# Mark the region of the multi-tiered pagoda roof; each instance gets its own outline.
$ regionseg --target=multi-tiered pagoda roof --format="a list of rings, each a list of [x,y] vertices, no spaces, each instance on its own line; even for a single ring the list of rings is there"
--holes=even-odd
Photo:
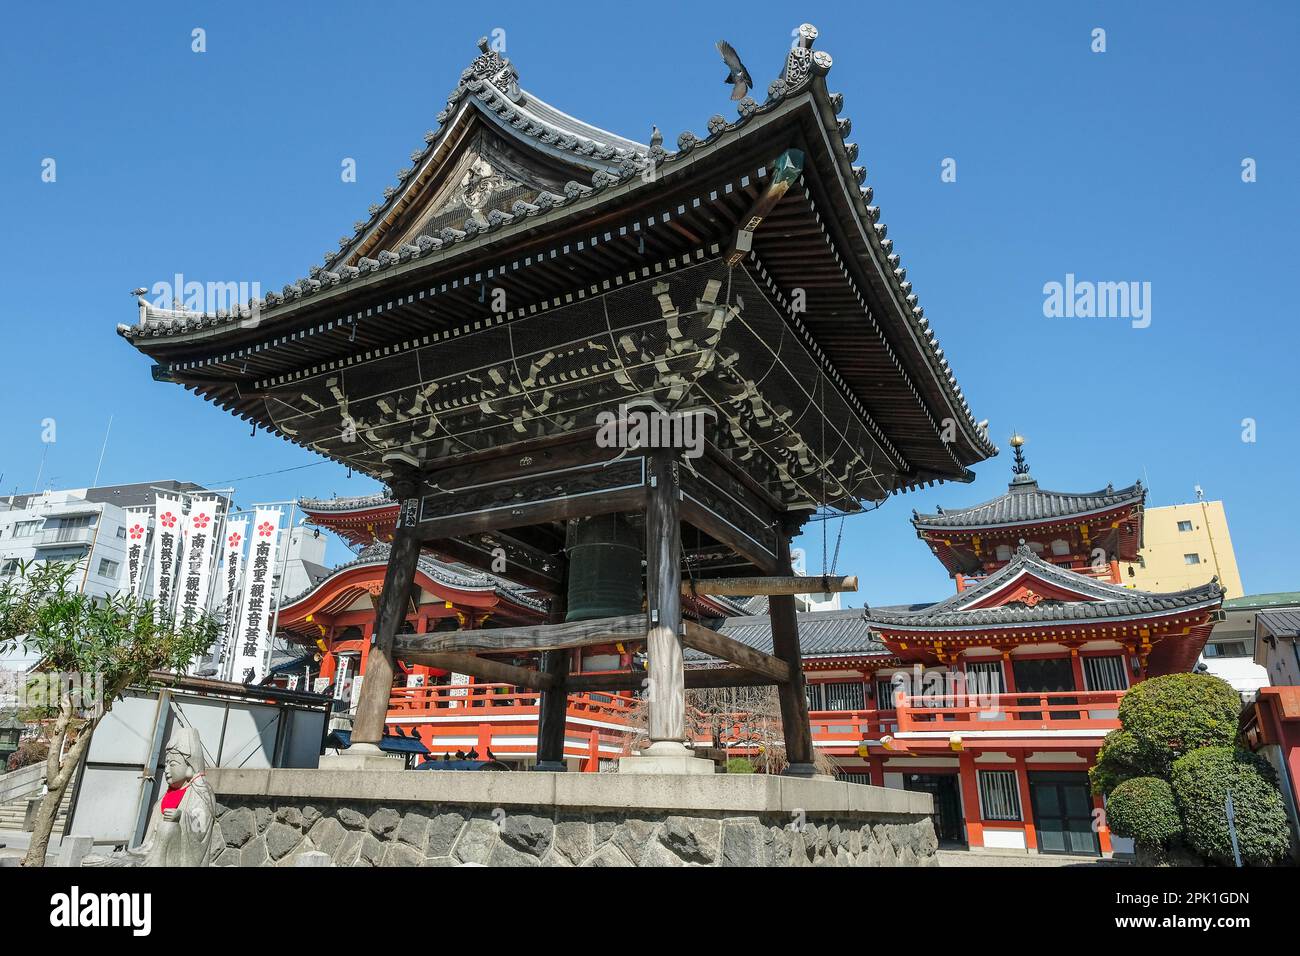
[[[1147,491],[1140,481],[1119,490],[1111,486],[1091,492],[1062,492],[1043,489],[1031,474],[1023,453],[1024,439],[1017,434],[1010,440],[1016,454],[1012,480],[1005,495],[962,509],[942,509],[928,515],[913,511],[912,523],[920,539],[924,540],[952,575],[980,575],[1004,566],[1022,543],[1055,564],[1077,568],[1109,566],[1111,561],[1136,561],[1142,544],[1142,516]]]

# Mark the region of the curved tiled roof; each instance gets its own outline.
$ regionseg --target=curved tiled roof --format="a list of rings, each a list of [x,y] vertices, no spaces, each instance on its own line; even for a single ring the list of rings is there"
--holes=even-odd
[[[1008,564],[976,585],[945,600],[919,610],[867,609],[862,613],[867,624],[887,630],[895,630],[1050,624],[1055,622],[1112,620],[1219,606],[1224,592],[1216,578],[1198,587],[1175,592],[1160,593],[1132,590],[1054,565],[1036,556],[1026,546],[1021,546]],[[1056,584],[1080,595],[1079,601],[1043,600],[1032,606],[1017,603],[985,608],[972,607],[1027,572],[1048,583]]]
[[[299,498],[298,505],[305,512],[338,512],[361,511],[376,508],[397,507],[397,501],[382,492],[370,495],[342,497],[327,499]]]
[[[1146,490],[1140,481],[1126,488],[1116,490],[1111,486],[1094,492],[1078,493],[1041,490],[1036,482],[1026,475],[1024,480],[1012,481],[1006,494],[978,505],[958,510],[942,510],[936,514],[923,514],[913,511],[912,524],[918,529],[985,528],[1083,516],[1127,505],[1145,503]]]
[[[540,611],[547,609],[545,602],[534,596],[526,589],[503,578],[468,568],[449,565],[421,553],[418,562],[418,571],[434,581],[459,590],[490,590],[518,604]],[[352,561],[336,566],[327,577],[283,602],[282,607],[287,607],[299,602],[325,586],[341,573],[365,566],[385,567],[392,547],[385,543],[375,543],[365,548]]]
[[[863,166],[856,164],[858,145],[847,140],[853,126],[848,118],[837,119],[845,103],[842,93],[828,93],[818,80],[829,73],[833,59],[824,51],[811,49],[819,31],[809,23],[798,27],[798,43],[788,53],[784,71],[769,86],[763,104],[748,95],[737,103],[738,117],[732,121],[717,113],[709,119],[705,136],[686,130],[676,138],[676,152],[667,151],[656,128],[647,147],[580,122],[519,88],[516,68],[480,39],[481,53],[465,71],[438,117],[439,126],[425,135],[425,146],[412,154],[413,166],[398,170],[398,185],[385,188],[383,202],[372,206],[368,219],[357,221],[353,235],[339,239],[340,250],[327,252],[323,266],[312,267],[309,275],[234,309],[207,313],[156,309],[141,296],[137,325],[118,325],[118,333],[129,340],[224,331],[256,319],[260,325],[304,299],[325,295],[357,279],[426,257],[441,259],[444,253],[487,234],[525,227],[522,221],[561,208],[576,206],[615,187],[640,188],[658,177],[644,175],[648,170],[691,161],[696,154],[707,152],[796,97],[809,93],[836,148],[842,176],[858,185],[851,201],[872,258],[888,265],[880,270],[909,333],[917,341],[935,379],[964,420],[964,429],[974,447],[987,456],[998,454],[984,423],[976,420],[912,287],[877,206]],[[545,191],[532,203],[516,201],[510,209],[493,209],[481,218],[470,217],[460,229],[443,229],[439,237],[421,236],[417,243],[345,264],[394,207],[418,188],[423,171],[439,161],[439,149],[465,108],[473,108],[500,129],[534,141],[539,148],[591,169],[589,183],[567,182],[562,195]],[[902,366],[886,342],[896,365]]]

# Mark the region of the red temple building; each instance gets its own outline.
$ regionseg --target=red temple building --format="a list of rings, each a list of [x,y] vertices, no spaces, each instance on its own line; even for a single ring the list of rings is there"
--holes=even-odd
[[[1133,561],[1142,542],[1143,486],[1081,494],[1043,491],[1029,473],[1020,436],[1013,436],[1013,479],[1006,494],[970,508],[913,517],[913,526],[955,579],[957,594],[930,606],[868,608],[865,618],[871,637],[833,663],[843,677],[856,671],[873,684],[876,711],[852,715],[861,724],[827,723],[813,729],[844,771],[871,783],[933,792],[940,839],[972,848],[1109,855],[1116,849],[1086,775],[1106,734],[1119,726],[1117,709],[1125,690],[1147,677],[1193,669],[1224,596],[1218,581],[1175,593],[1148,593],[1121,586],[1120,562]],[[831,726],[844,741],[828,744]]]

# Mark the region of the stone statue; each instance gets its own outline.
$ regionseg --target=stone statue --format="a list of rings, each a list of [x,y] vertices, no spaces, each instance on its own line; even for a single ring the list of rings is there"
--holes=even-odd
[[[86,866],[200,867],[211,865],[212,833],[216,815],[214,795],[204,776],[205,760],[199,732],[192,728],[177,728],[165,752],[164,770],[167,788],[148,822],[145,837],[140,846],[107,856],[87,856],[82,864]]]

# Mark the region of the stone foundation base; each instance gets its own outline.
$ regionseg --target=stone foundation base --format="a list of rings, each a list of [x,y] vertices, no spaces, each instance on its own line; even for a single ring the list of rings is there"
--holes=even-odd
[[[937,865],[929,795],[838,782],[806,781],[760,775],[652,776],[415,771],[400,774],[297,770],[208,772],[218,799],[216,866],[292,866],[302,853],[324,852],[334,866],[921,866]]]
[[[682,745],[669,742],[659,742],[651,745],[638,754],[621,758],[618,765],[618,773],[625,774],[687,775],[715,774],[716,766],[712,760],[696,757],[692,751]]]

